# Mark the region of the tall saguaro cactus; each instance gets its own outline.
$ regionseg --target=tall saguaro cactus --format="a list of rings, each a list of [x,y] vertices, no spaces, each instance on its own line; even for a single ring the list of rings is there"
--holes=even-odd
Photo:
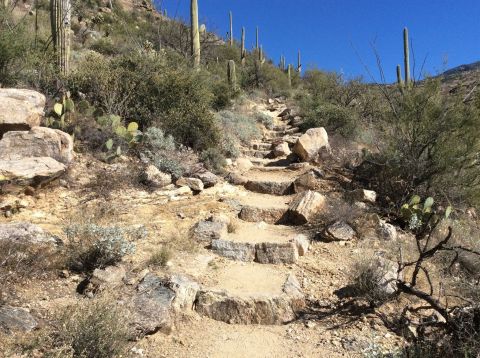
[[[256,30],[256,48],[258,51],[259,47],[259,29],[257,25]]]
[[[411,82],[410,71],[410,66],[409,45],[409,37],[408,28],[405,27],[403,31],[404,49],[404,61],[405,81],[406,85],[409,86]]]
[[[70,38],[71,31],[70,27],[71,23],[71,4],[70,0],[50,0],[50,9],[51,25],[52,37],[57,60],[57,66],[62,74],[67,75],[69,71],[69,67],[71,36]]]
[[[263,46],[260,46],[258,53],[260,64],[263,64],[265,61],[263,54]]]
[[[298,52],[298,58],[297,71],[300,75],[302,73],[302,69],[301,54],[300,49]]]
[[[191,12],[191,53],[193,60],[193,68],[199,68],[201,59],[200,38],[198,20],[198,5],[197,0],[191,0],[190,8]]]
[[[227,69],[228,83],[230,87],[234,92],[237,91],[237,81],[236,72],[235,61],[233,60],[229,60],[228,62]]]
[[[245,62],[246,58],[245,39],[246,33],[245,27],[242,27],[241,45],[241,56],[242,66]]]
[[[285,61],[285,57],[282,55],[281,54],[280,63],[280,69],[283,71],[287,70],[286,69]]]
[[[229,37],[230,46],[232,46],[234,45],[233,28],[233,14],[231,10],[229,13],[230,28]]]

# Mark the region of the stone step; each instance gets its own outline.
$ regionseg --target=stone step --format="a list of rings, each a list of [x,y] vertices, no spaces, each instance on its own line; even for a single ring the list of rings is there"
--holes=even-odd
[[[264,265],[252,263],[245,264],[240,262],[231,261],[220,270],[216,270],[206,277],[204,285],[197,293],[195,307],[197,313],[215,320],[233,324],[248,325],[252,324],[271,325],[281,325],[296,319],[299,312],[305,305],[305,298],[298,280],[285,267]]]
[[[251,222],[265,222],[270,224],[274,224],[280,221],[287,211],[289,204],[293,199],[293,196],[278,196],[249,192],[243,192],[231,198],[239,205],[239,218],[244,221]]]
[[[259,223],[238,222],[233,225],[234,230],[218,239],[212,241],[211,248],[217,255],[229,258],[233,260],[247,262],[255,262],[263,264],[292,264],[296,262],[299,256],[303,256],[307,252],[309,245],[309,240],[303,235],[299,234],[291,227],[275,225],[270,225],[263,222]]]
[[[244,156],[256,158],[264,158],[268,157],[271,153],[271,151],[269,150],[265,150],[245,149],[241,151]]]
[[[275,181],[253,180],[249,180],[244,186],[247,190],[258,193],[276,195],[289,195],[294,192],[293,183],[292,181]]]
[[[257,150],[271,150],[272,148],[272,143],[266,142],[252,142],[250,146],[250,149]]]
[[[280,132],[285,132],[283,131],[288,130],[292,128],[292,126],[287,124],[280,124],[282,125],[278,125],[274,126],[273,131]]]

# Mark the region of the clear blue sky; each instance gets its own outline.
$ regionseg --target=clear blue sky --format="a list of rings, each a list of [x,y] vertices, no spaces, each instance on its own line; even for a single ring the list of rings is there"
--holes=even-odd
[[[417,76],[426,56],[425,70],[431,74],[436,74],[442,70],[464,64],[480,61],[480,0],[211,0],[198,0],[200,21],[219,34],[225,36],[228,30],[228,13],[231,9],[234,14],[234,36],[238,39],[243,25],[247,30],[247,44],[249,48],[254,44],[255,26],[260,27],[260,42],[268,55],[277,63],[281,54],[285,55],[290,63],[296,63],[297,50],[301,48],[304,68],[315,67],[322,69],[344,73],[347,77],[364,76],[365,80],[371,81],[361,61],[367,65],[375,76],[379,80],[375,57],[371,47],[374,42],[380,56],[388,82],[395,80],[395,65],[403,63],[402,30],[406,25],[409,29],[415,55]],[[189,20],[189,0],[155,0],[156,4],[167,9],[169,16],[175,16]]]

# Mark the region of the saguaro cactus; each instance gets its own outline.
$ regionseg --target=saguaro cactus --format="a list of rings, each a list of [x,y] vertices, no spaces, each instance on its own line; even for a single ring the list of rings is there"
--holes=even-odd
[[[297,71],[300,75],[302,72],[302,68],[301,57],[301,53],[299,49],[298,54],[298,60]]]
[[[70,0],[50,0],[51,29],[54,48],[56,55],[58,68],[62,74],[67,75],[69,71],[70,47],[71,40],[70,35],[71,31],[70,27],[71,21],[71,5]]]
[[[289,87],[292,87],[292,65],[290,64],[289,63],[287,72],[288,76],[288,81]]]
[[[404,64],[405,78],[405,82],[407,86],[410,85],[411,81],[410,72],[410,68],[409,47],[409,39],[408,28],[405,27],[403,31],[404,49]]]
[[[259,47],[259,29],[257,25],[256,30],[256,48],[258,51]]]
[[[245,27],[242,27],[241,45],[241,58],[242,64],[244,64],[246,59],[245,39],[246,34]]]
[[[7,8],[9,5],[9,0],[3,0],[3,4],[4,8]]]
[[[236,71],[235,62],[234,60],[230,60],[228,61],[227,70],[228,82],[230,87],[233,91],[237,91],[237,82]]]
[[[229,13],[230,29],[229,36],[230,46],[232,46],[234,45],[233,28],[233,14],[231,10]]]
[[[198,20],[198,5],[197,0],[191,0],[190,8],[191,12],[191,53],[193,60],[193,67],[197,69],[200,65],[201,55],[200,42],[200,38]]]
[[[397,78],[397,82],[400,87],[403,88],[404,84],[402,77],[401,68],[401,66],[399,65],[397,65],[396,70]]]
[[[264,62],[263,50],[263,46],[260,46],[258,53],[260,64],[263,64]]]

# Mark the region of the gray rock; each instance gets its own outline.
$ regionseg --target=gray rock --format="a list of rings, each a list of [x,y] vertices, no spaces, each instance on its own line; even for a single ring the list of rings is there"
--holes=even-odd
[[[233,185],[245,185],[247,182],[248,184],[248,179],[240,174],[236,173],[230,173],[227,178],[228,182]]]
[[[261,181],[249,181],[245,184],[245,188],[250,191],[259,193],[275,195],[287,195],[293,193],[293,187],[291,182],[283,182]]]
[[[142,174],[142,180],[145,184],[155,188],[163,188],[167,186],[172,183],[172,178],[171,174],[161,172],[158,168],[153,165],[149,165]]]
[[[204,221],[200,221],[193,227],[192,232],[192,236],[194,240],[207,244],[211,244],[212,240],[217,240],[223,237],[228,234],[227,224],[222,222]]]
[[[326,204],[326,200],[324,196],[319,193],[312,191],[305,191],[305,192],[298,194],[290,204],[288,211],[286,215],[289,222],[295,225],[301,225],[305,224],[309,222],[324,208]]]
[[[0,140],[6,132],[13,131],[21,131],[28,130],[33,127],[39,126],[43,115],[46,99],[44,95],[35,91],[24,89],[14,89],[0,88]]]
[[[353,202],[354,201],[364,202],[375,203],[376,201],[377,195],[375,191],[368,190],[364,189],[356,189],[350,193],[350,196]]]
[[[160,331],[167,333],[171,332],[173,326],[172,309],[175,296],[175,291],[165,285],[165,281],[152,274],[147,274],[137,288],[137,292],[130,303],[131,317],[131,327],[135,336],[140,337]]]
[[[311,161],[315,159],[323,147],[329,149],[328,135],[325,129],[322,127],[320,128],[311,128],[304,134],[299,138],[294,147],[293,152],[299,156],[303,161]]]
[[[378,237],[385,240],[392,241],[396,240],[398,236],[397,229],[391,224],[390,224],[383,220],[379,220],[377,230]]]
[[[18,331],[27,332],[31,331],[37,327],[37,322],[31,314],[25,309],[16,307],[6,306],[0,306],[0,328],[8,333],[12,333]]]
[[[318,171],[311,170],[298,177],[294,182],[294,192],[299,193],[310,190],[318,190],[322,188],[323,181],[322,181],[321,177],[318,173]]]
[[[209,188],[214,186],[218,183],[220,182],[220,178],[216,175],[208,171],[204,172],[198,173],[196,173],[192,175],[192,177],[201,180],[204,186],[204,188]]]
[[[16,131],[5,133],[3,137],[0,141],[0,160],[5,161],[15,161],[33,157],[38,158],[45,157],[49,157],[63,164],[68,165],[72,161],[74,156],[73,151],[73,141],[70,135],[59,130],[42,127],[35,127],[28,131]]]
[[[57,238],[50,234],[46,233],[43,229],[36,225],[26,222],[16,222],[14,223],[8,223],[0,224],[0,241],[8,240],[24,244],[32,244],[36,245],[41,244],[52,244],[56,245],[61,244],[61,240]]]
[[[322,234],[322,238],[327,241],[350,241],[354,239],[356,234],[354,230],[347,223],[343,221],[338,221],[331,225],[326,228]]]
[[[122,266],[110,266],[103,269],[95,269],[90,278],[88,284],[88,286],[85,291],[95,293],[100,292],[106,289],[113,289],[118,287],[123,284],[123,282],[126,276],[126,269]]]
[[[255,260],[255,245],[248,243],[240,242],[236,242],[225,240],[220,239],[218,240],[212,240],[212,250],[219,255],[225,257],[232,259],[237,261],[250,262]]]
[[[250,170],[253,166],[253,164],[249,159],[245,158],[238,158],[236,161],[236,165],[237,169],[240,173],[244,173]]]
[[[66,166],[52,158],[48,157],[39,157],[35,158],[26,158],[18,160],[0,160],[0,183],[4,181],[12,181],[19,184],[26,185],[36,185],[57,178],[66,172]]]
[[[286,212],[288,208],[267,208],[252,206],[243,206],[239,214],[239,218],[245,221],[250,222],[264,222],[270,224],[276,224],[282,219]]]
[[[197,293],[200,288],[199,284],[182,275],[174,275],[169,278],[167,283],[168,287],[175,292],[175,297],[172,303],[173,309],[179,312],[185,310],[192,310],[193,308]]]
[[[255,261],[259,263],[266,264],[290,264],[295,263],[298,259],[298,251],[297,246],[292,242],[287,243],[260,243],[255,245],[256,255]]]

